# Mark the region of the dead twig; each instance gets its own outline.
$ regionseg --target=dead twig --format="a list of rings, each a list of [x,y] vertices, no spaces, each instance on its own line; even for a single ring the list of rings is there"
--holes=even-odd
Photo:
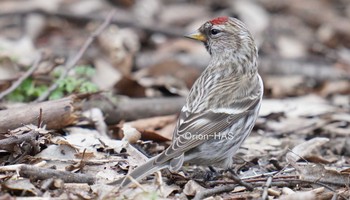
[[[264,188],[262,195],[262,200],[267,200],[268,198],[268,189],[271,185],[272,181],[272,177],[270,177],[272,176],[268,177],[265,185]]]
[[[16,136],[12,136],[8,138],[0,140],[0,149],[8,150],[7,149],[9,148],[8,145],[21,143],[23,142],[30,141],[37,137],[40,134],[38,130],[32,130],[22,135]]]
[[[88,110],[92,108],[100,108],[105,116],[105,120],[108,125],[115,124],[122,120],[129,121],[157,116],[161,116],[173,114],[178,113],[181,109],[181,108],[185,103],[185,98],[181,97],[161,98],[126,98],[118,96],[109,97],[96,95],[92,98],[84,102],[82,106],[83,110]]]
[[[96,160],[92,159],[84,161],[86,165],[102,165],[106,163],[111,163],[118,162],[126,160],[121,158],[119,159],[106,159]],[[79,163],[82,160],[80,159],[62,159],[56,158],[42,157],[38,157],[41,159],[47,161],[52,161],[71,164]]]
[[[74,124],[79,115],[78,109],[76,104],[80,99],[73,95],[68,97],[56,100],[48,101],[39,103],[29,104],[17,107],[4,110],[0,110],[0,133],[5,133],[9,131],[17,128],[24,124],[38,124],[38,112],[42,109],[41,124],[45,124],[47,129],[59,129],[64,127],[68,125]]]
[[[242,186],[246,187],[249,191],[253,191],[254,189],[254,187],[250,184],[246,182],[242,181],[242,179],[238,177],[238,175],[233,171],[235,170],[229,169],[229,171],[231,174],[230,178],[231,178],[237,183]]]
[[[116,11],[112,10],[108,15],[105,20],[88,38],[78,52],[72,59],[68,61],[65,67],[65,71],[61,74],[59,78],[55,83],[50,86],[48,90],[35,100],[37,102],[46,100],[53,91],[58,87],[58,83],[66,77],[69,73],[76,65],[88,48],[97,37],[99,35],[106,29],[111,22],[112,19]]]
[[[22,176],[26,177],[40,180],[44,180],[52,178],[57,178],[61,179],[66,183],[85,183],[92,184],[95,182],[95,178],[90,175],[86,174],[74,173],[66,171],[62,171],[58,170],[50,169],[43,168],[29,165],[21,165],[19,168],[19,174]]]
[[[4,91],[0,93],[0,100],[4,98],[6,96],[12,92],[22,84],[25,79],[26,79],[33,74],[35,70],[39,67],[40,62],[42,58],[42,53],[38,53],[40,54],[38,56],[29,70],[27,71],[16,81],[8,88]]]
[[[147,192],[147,191],[138,181],[128,174],[125,176],[132,181],[131,182],[137,186],[137,187],[141,189],[145,192]]]
[[[164,193],[163,181],[162,177],[162,173],[159,171],[158,170],[155,174],[156,176],[156,180],[157,188],[159,188],[160,194],[163,195]]]
[[[42,108],[39,109],[39,114],[37,127],[42,128]]]
[[[292,172],[297,170],[294,168],[283,168],[285,169],[271,172],[269,172],[261,174],[254,175],[250,176],[243,177],[240,179],[244,180],[256,178],[263,177],[273,176],[271,175],[277,176],[279,174],[283,173],[287,173]]]

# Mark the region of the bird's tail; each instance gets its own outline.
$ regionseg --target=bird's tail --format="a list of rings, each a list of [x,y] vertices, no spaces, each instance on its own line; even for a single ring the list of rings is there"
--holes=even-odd
[[[131,183],[131,181],[130,177],[136,180],[139,180],[147,176],[148,175],[153,173],[157,171],[168,167],[168,162],[167,162],[160,164],[155,164],[154,160],[158,157],[157,156],[153,158],[152,158],[145,163],[143,165],[139,166],[130,173],[125,177],[122,179],[121,179],[108,184],[111,185],[115,185],[120,184],[120,186],[121,188],[126,186]]]

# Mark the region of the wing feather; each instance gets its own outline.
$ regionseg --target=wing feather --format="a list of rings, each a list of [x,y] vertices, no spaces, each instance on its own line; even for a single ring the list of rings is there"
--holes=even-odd
[[[198,113],[190,115],[177,129],[177,136],[173,142],[154,162],[162,163],[179,156],[185,152],[207,141],[206,138],[210,138],[219,133],[225,130],[230,127],[243,117],[250,114],[251,110],[247,110],[241,113],[231,114],[225,113],[221,112],[221,113],[210,111],[202,113]],[[203,123],[204,119],[210,120],[210,123]]]
[[[262,97],[262,85],[258,84],[254,96],[245,96],[245,97],[233,100],[228,108],[218,108],[199,113],[191,113],[186,106],[183,108],[181,113],[173,135],[173,142],[164,152],[159,155],[155,161],[157,163],[163,163],[173,158],[179,157],[181,155],[185,152],[207,141],[206,139],[198,139],[201,138],[209,138],[225,130],[230,127],[242,118],[253,114],[259,105]],[[188,137],[189,135],[195,137]]]

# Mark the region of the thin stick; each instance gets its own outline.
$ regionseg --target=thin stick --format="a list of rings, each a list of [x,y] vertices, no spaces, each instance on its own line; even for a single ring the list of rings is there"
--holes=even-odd
[[[29,177],[36,180],[43,180],[51,178],[59,178],[63,180],[64,182],[69,183],[85,183],[92,184],[95,182],[95,178],[93,176],[86,174],[67,172],[69,171],[63,171],[51,169],[43,168],[24,164],[26,165],[21,165],[19,168],[19,174],[23,177]]]
[[[16,81],[7,89],[4,91],[0,93],[0,100],[12,92],[21,85],[24,80],[28,78],[28,77],[34,73],[34,72],[38,67],[42,58],[42,53],[39,53],[38,57],[35,60],[33,64],[29,70],[27,71]]]
[[[242,179],[236,175],[237,174],[233,171],[235,170],[229,169],[229,171],[231,174],[230,178],[232,178],[237,183],[242,186],[246,187],[246,189],[250,190],[248,191],[253,191],[254,189],[254,187],[250,184],[246,182],[242,181]]]
[[[156,184],[157,184],[161,195],[164,196],[164,190],[163,186],[162,173],[159,171],[158,171],[155,173],[156,177]]]
[[[0,166],[0,172],[5,172],[14,171],[18,171],[21,166],[25,164],[13,164],[15,165]]]
[[[39,111],[38,122],[37,126],[38,128],[42,128],[42,116],[43,112],[42,114],[42,108],[40,108]]]
[[[271,176],[269,177],[268,178],[264,187],[264,189],[262,195],[262,200],[267,200],[268,198],[268,189],[271,185],[272,181],[272,177]]]
[[[130,175],[126,175],[126,177],[130,179],[132,183],[134,183],[137,187],[141,188],[145,193],[147,191],[140,183],[131,176]]]
[[[281,170],[277,171],[269,172],[255,175],[243,177],[240,179],[244,180],[256,178],[263,177],[265,177],[277,174],[286,173],[292,172],[295,171],[295,168],[286,168],[285,170]]]
[[[38,134],[39,136],[39,131],[35,130],[32,130],[27,133],[23,134],[24,135],[13,136],[0,140],[0,149],[5,149],[9,148],[6,146],[12,144],[17,143],[15,144],[20,143],[25,141],[29,141],[36,137]]]
[[[52,84],[49,89],[38,98],[35,101],[37,102],[46,100],[53,91],[58,87],[58,83],[66,77],[67,77],[69,73],[76,65],[88,48],[96,38],[99,35],[106,29],[111,22],[115,13],[115,10],[112,10],[107,16],[105,20],[88,38],[75,56],[69,61],[67,63],[65,67],[65,71],[60,75],[59,79]]]

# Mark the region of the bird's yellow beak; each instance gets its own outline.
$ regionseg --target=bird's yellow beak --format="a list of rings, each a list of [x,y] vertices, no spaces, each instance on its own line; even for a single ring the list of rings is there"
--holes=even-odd
[[[197,30],[197,31],[194,32],[187,35],[185,35],[185,37],[196,40],[204,42],[208,41],[207,40],[206,36],[202,33]]]

